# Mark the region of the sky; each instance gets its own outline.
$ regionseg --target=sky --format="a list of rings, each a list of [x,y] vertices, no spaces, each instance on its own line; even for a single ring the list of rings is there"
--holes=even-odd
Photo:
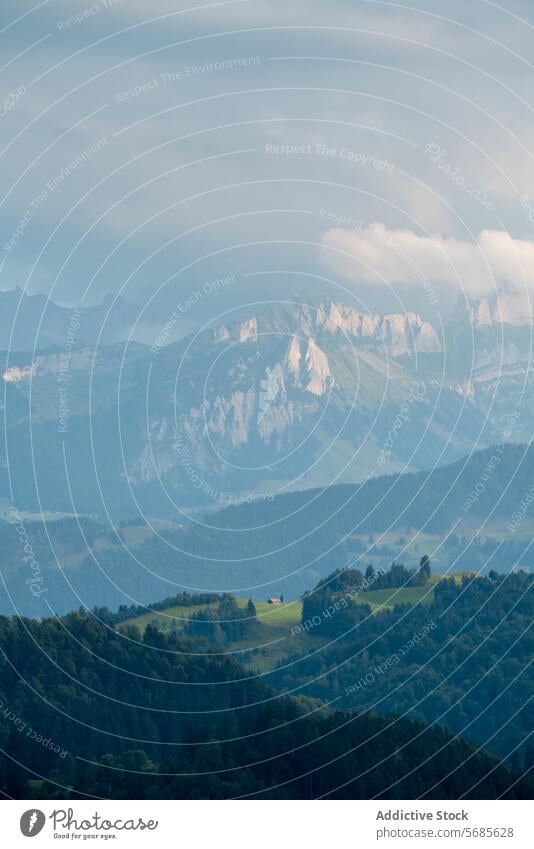
[[[460,297],[479,298],[506,289],[529,300],[534,286],[534,78],[534,9],[528,0],[497,4],[487,0],[399,3],[353,0],[346,2],[235,0],[208,3],[135,0],[45,0],[39,3],[3,0],[0,12],[1,127],[0,290],[18,287],[68,305],[99,303],[109,291],[141,305],[147,320],[201,292],[199,305],[182,319],[183,332],[221,308],[292,296],[329,295],[380,313],[414,308],[430,318]],[[232,285],[215,285],[232,274]]]

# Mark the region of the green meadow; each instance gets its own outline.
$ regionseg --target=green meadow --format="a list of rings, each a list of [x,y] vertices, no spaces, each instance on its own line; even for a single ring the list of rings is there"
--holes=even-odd
[[[329,640],[311,629],[299,632],[295,627],[301,623],[302,601],[289,601],[279,605],[272,605],[265,601],[254,601],[258,620],[247,640],[229,644],[223,648],[248,668],[262,674],[281,664],[286,658],[303,656],[319,649]],[[434,587],[441,577],[434,575],[426,586],[376,590],[362,593],[354,603],[369,604],[373,614],[400,604],[431,604],[434,596]],[[217,607],[216,603],[187,607],[179,606],[145,614],[125,621],[119,627],[136,626],[142,633],[149,623],[164,631],[182,630],[188,618],[195,613]],[[246,599],[236,598],[238,606],[244,610],[247,603]],[[457,581],[461,581],[462,575],[452,575]]]

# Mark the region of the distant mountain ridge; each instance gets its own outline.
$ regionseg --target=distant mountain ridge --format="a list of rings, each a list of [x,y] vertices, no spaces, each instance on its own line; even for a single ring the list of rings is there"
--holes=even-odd
[[[259,305],[254,314],[217,324],[169,345],[115,342],[96,347],[77,341],[88,324],[82,314],[73,343],[30,353],[12,351],[0,356],[4,387],[5,434],[0,469],[0,496],[7,497],[12,485],[21,507],[99,514],[109,509],[117,516],[137,515],[139,511],[174,519],[181,508],[218,507],[252,497],[271,498],[281,491],[360,481],[386,472],[415,471],[452,462],[474,449],[506,441],[530,441],[534,400],[529,354],[530,327],[507,325],[473,328],[468,313],[447,328],[443,336],[417,313],[368,315],[349,304],[323,299],[319,301],[294,300]]]
[[[413,312],[379,315],[362,312],[349,304],[330,300],[322,300],[316,303],[295,301],[282,304],[278,303],[247,320],[229,326],[221,325],[214,330],[214,340],[219,341],[238,340],[242,342],[250,338],[257,338],[258,332],[268,332],[274,317],[278,330],[289,334],[300,333],[305,338],[313,338],[322,333],[353,338],[359,343],[381,347],[391,356],[399,356],[415,352],[433,352],[442,350],[442,343],[437,332],[432,325]]]
[[[138,310],[122,298],[109,295],[98,305],[74,307],[60,306],[43,294],[28,294],[18,288],[0,291],[0,350],[21,351],[29,351],[52,347],[64,348],[68,339],[72,337],[77,345],[95,344],[100,335],[101,343],[105,344],[124,337]]]

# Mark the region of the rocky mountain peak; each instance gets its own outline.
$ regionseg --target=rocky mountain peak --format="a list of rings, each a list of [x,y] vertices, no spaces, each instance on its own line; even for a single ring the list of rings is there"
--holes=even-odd
[[[413,312],[379,315],[365,312],[343,302],[322,300],[316,304],[308,302],[279,305],[258,315],[228,326],[216,327],[213,332],[213,338],[216,342],[257,340],[259,332],[288,334],[297,339],[312,339],[321,348],[321,335],[343,336],[355,344],[383,348],[385,353],[394,357],[417,352],[434,352],[443,350],[439,335],[432,325]],[[293,372],[298,369],[298,359],[303,353],[294,340],[289,353],[288,366]],[[310,355],[315,362],[318,353],[313,349]]]
[[[455,317],[463,315],[467,317],[472,327],[477,328],[490,327],[497,324],[503,324],[520,327],[530,325],[533,320],[533,310],[532,303],[527,294],[508,291],[503,291],[495,295],[469,301],[467,305],[463,299],[460,300],[455,312]]]

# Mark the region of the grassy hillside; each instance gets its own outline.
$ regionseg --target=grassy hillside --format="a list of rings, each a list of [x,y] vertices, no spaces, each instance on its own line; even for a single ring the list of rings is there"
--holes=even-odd
[[[143,632],[149,623],[165,631],[183,629],[184,623],[195,613],[205,610],[216,608],[216,603],[204,605],[200,604],[187,607],[170,607],[160,611],[152,612],[127,620],[122,624],[137,627]],[[299,600],[279,605],[272,605],[262,601],[254,601],[258,620],[261,624],[272,630],[286,629],[301,621],[302,604]],[[236,602],[240,608],[244,609],[247,603],[246,599],[237,598]]]
[[[321,637],[312,635],[292,633],[292,628],[301,622],[302,602],[298,601],[287,602],[281,605],[271,605],[264,601],[255,601],[257,616],[257,623],[253,628],[248,639],[231,643],[231,653],[248,668],[263,672],[275,667],[291,652],[303,653],[313,648],[319,648],[326,641]],[[217,601],[204,605],[200,604],[187,607],[170,607],[160,611],[150,612],[124,621],[120,627],[137,627],[143,635],[148,625],[154,626],[166,633],[183,631],[186,622],[195,613],[217,609]],[[245,609],[248,600],[239,598],[236,601],[240,609]]]
[[[295,628],[302,622],[302,601],[293,601],[278,605],[271,605],[264,601],[254,601],[257,614],[257,623],[246,640],[231,643],[231,652],[246,667],[264,673],[275,668],[288,656],[302,656],[318,650],[328,642],[327,638],[313,629],[301,631]],[[362,593],[354,604],[368,604],[374,614],[387,609],[391,610],[397,605],[430,605],[434,599],[434,587],[442,578],[434,575],[427,586],[384,589]],[[199,604],[188,607],[171,607],[125,620],[120,627],[138,627],[143,634],[148,625],[154,626],[166,633],[183,631],[186,622],[194,613],[216,609],[217,602],[205,605]],[[248,601],[244,599],[236,598],[239,608],[244,610]],[[455,580],[461,581],[462,575],[454,575]]]
[[[400,588],[394,588],[364,592],[355,603],[368,604],[374,612],[383,609],[390,609],[399,604],[431,604],[434,597],[434,585],[445,577],[461,582],[464,573],[444,576],[432,576],[428,585]],[[164,631],[183,629],[184,624],[191,615],[203,610],[213,609],[217,606],[215,602],[207,605],[199,604],[188,607],[170,607],[125,620],[123,625],[138,627],[143,633],[148,623]],[[257,614],[258,623],[273,632],[284,634],[301,621],[302,609],[302,601],[292,601],[277,605],[272,605],[267,602],[254,600]],[[246,599],[236,598],[237,605],[244,610],[247,603]]]

